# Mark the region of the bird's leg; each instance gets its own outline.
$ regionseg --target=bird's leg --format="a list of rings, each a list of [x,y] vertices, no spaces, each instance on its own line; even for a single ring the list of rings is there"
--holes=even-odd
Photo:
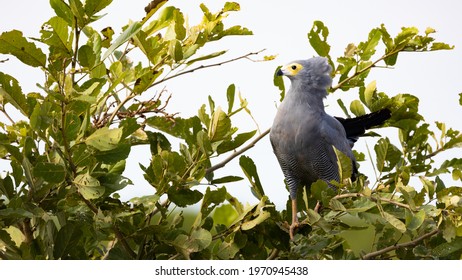
[[[315,212],[318,213],[319,213],[319,211],[322,206],[321,202],[319,201],[317,201],[317,203],[314,209]]]
[[[289,231],[290,239],[293,240],[294,238],[294,232],[297,227],[298,229],[299,224],[297,214],[297,202],[296,198],[291,200],[292,204],[292,222],[290,226]]]

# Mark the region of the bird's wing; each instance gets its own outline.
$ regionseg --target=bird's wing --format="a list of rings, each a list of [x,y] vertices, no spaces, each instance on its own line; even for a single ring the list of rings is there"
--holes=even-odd
[[[352,163],[353,171],[352,178],[355,178],[357,172],[356,165],[356,161],[354,157],[353,153],[351,149],[350,142],[347,137],[345,130],[341,123],[336,119],[326,114],[322,118],[320,129],[320,133],[321,141],[324,145],[323,149],[327,151],[325,161],[328,160],[329,164],[333,166],[329,169],[335,168],[336,172],[337,172],[335,180],[339,180],[337,160],[337,155],[332,147],[334,147],[338,150],[343,153],[351,159]],[[327,178],[331,180],[333,178]]]
[[[321,124],[320,133],[323,140],[328,144],[334,146],[338,150],[342,152],[351,158],[354,159],[351,148],[348,141],[346,132],[342,124],[335,118],[325,114],[323,117]]]

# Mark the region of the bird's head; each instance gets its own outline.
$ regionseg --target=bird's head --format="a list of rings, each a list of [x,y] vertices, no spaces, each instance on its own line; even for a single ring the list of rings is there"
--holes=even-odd
[[[300,60],[294,61],[280,68],[277,72],[277,76],[287,76],[291,81],[293,83],[301,84],[309,86],[313,88],[322,89],[324,90],[331,86],[332,82],[332,79],[330,75],[332,71],[331,67],[328,63],[327,59],[323,57],[315,57],[305,60]]]

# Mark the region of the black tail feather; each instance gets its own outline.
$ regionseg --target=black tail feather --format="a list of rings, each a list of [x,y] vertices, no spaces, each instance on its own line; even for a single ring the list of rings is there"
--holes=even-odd
[[[347,118],[347,119],[339,117],[335,117],[343,126],[346,132],[347,138],[348,138],[354,141],[359,137],[365,134],[366,130],[371,128],[382,124],[391,117],[391,111],[386,108],[375,112],[361,116],[353,118]]]

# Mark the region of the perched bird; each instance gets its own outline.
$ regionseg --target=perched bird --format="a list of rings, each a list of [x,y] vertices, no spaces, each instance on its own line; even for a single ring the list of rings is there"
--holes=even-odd
[[[330,75],[332,70],[325,57],[316,57],[306,60],[295,61],[278,70],[277,75],[286,76],[291,80],[291,86],[284,99],[278,108],[270,133],[271,144],[282,170],[289,188],[292,205],[292,223],[290,227],[290,238],[293,239],[294,231],[298,226],[297,209],[297,189],[303,186],[310,187],[312,183],[320,179],[326,181],[331,188],[336,189],[330,182],[334,180],[338,182],[340,178],[337,162],[337,157],[333,147],[342,152],[351,159],[353,168],[352,180],[357,174],[356,161],[352,151],[352,146],[357,139],[365,133],[366,129],[381,124],[391,116],[390,110],[385,109],[355,118],[345,119],[328,115],[324,109],[323,99],[327,96],[327,88],[331,86],[332,80]]]

